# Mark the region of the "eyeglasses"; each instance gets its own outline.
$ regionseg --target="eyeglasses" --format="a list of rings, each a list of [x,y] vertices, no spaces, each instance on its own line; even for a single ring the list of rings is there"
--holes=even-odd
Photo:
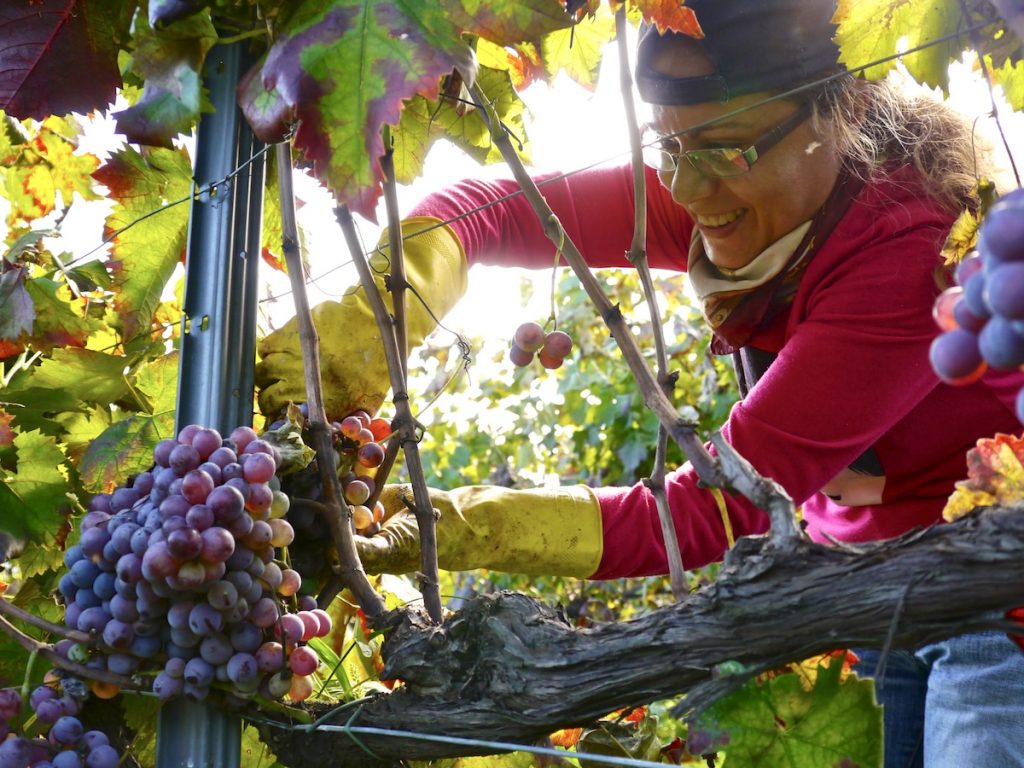
[[[649,129],[643,140],[645,164],[660,172],[675,173],[681,158],[686,158],[692,167],[705,176],[721,178],[738,176],[749,171],[756,161],[810,116],[812,107],[805,103],[800,109],[764,134],[745,150],[737,147],[699,149],[679,151],[678,138],[661,136]]]

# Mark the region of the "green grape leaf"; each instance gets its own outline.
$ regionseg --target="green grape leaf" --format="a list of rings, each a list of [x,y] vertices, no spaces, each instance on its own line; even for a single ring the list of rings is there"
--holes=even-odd
[[[486,39],[498,45],[509,45],[538,38],[549,32],[568,27],[573,21],[559,0],[444,0],[443,4],[453,22],[467,32]]]
[[[217,34],[208,13],[198,13],[156,30],[150,27],[145,15],[140,14],[135,22],[131,72],[144,81],[143,95],[136,104],[115,114],[118,130],[126,135],[129,141],[171,149],[174,137],[189,132],[199,114],[202,100],[201,70],[207,53],[217,40]]]
[[[112,238],[112,259],[108,265],[114,277],[115,307],[126,336],[130,338],[147,331],[166,284],[184,251],[189,206],[178,201],[188,201],[190,193],[191,164],[185,150],[150,149],[142,153],[128,146],[112,156],[95,174],[96,179],[106,186],[117,204],[106,220],[105,237]]]
[[[85,349],[74,348],[54,349],[51,357],[32,370],[31,375],[23,380],[25,386],[35,389],[67,391],[80,403],[87,403],[109,405],[131,394],[129,383],[124,372],[126,362],[124,357]],[[14,396],[27,390],[11,386],[11,391]]]
[[[593,16],[585,17],[570,29],[558,30],[545,36],[541,42],[540,50],[546,76],[550,81],[562,70],[576,82],[590,90],[595,88],[604,45],[614,38],[615,30],[614,16],[603,4]]]
[[[70,205],[75,193],[90,201],[98,197],[92,185],[92,175],[100,161],[90,153],[76,153],[80,127],[75,119],[52,116],[47,118],[34,130],[25,129],[19,143],[11,148],[12,155],[3,172],[3,195],[11,202],[7,217],[8,225],[12,227],[22,222],[30,222],[54,211],[59,199],[62,206]]]
[[[117,64],[118,52],[127,37],[129,26],[137,4],[133,2],[106,2],[102,0],[34,0],[30,2],[6,2],[0,8],[0,26],[4,31],[4,44],[0,49],[0,108],[15,117],[41,119],[54,114],[83,113],[103,108],[114,100],[115,91],[121,80]]]
[[[241,765],[257,768],[284,768],[272,751],[260,738],[259,733],[253,726],[246,724],[242,731],[241,754]]]
[[[840,45],[840,62],[852,70],[873,61],[892,55],[905,48],[913,48],[957,31],[964,24],[957,0],[839,0],[834,18],[839,23],[835,40]],[[917,82],[948,91],[948,67],[951,60],[960,56],[962,48],[955,39],[942,44],[932,45],[919,52],[902,57],[902,61]],[[864,76],[873,80],[881,79],[896,66],[896,60],[890,61],[864,69]]]
[[[27,291],[32,299],[36,315],[31,344],[36,351],[48,352],[59,347],[85,347],[90,336],[97,328],[100,323],[83,316],[81,308],[78,312],[71,302],[75,302],[80,307],[84,307],[85,301],[72,296],[64,283],[60,283],[50,279],[38,277],[30,281],[27,286]]]
[[[22,576],[26,578],[56,571],[63,567],[63,549],[51,545],[42,545],[35,543],[28,543],[17,559],[17,564]]]
[[[126,481],[128,477],[149,468],[153,461],[153,449],[159,441],[174,435],[174,418],[178,371],[178,357],[176,353],[158,359],[140,370],[136,377],[136,386],[152,404],[151,413],[137,413],[111,425],[88,445],[78,467],[83,486],[92,493],[109,492]]]
[[[131,744],[131,753],[141,766],[156,766],[156,752],[157,728],[153,726],[157,721],[161,704],[155,697],[138,695],[126,691],[122,698],[122,706],[125,723],[136,735]]]
[[[17,454],[17,466],[15,471],[0,469],[0,530],[27,541],[54,543],[66,525],[69,502],[65,495],[68,479],[68,462],[53,438],[36,431],[18,433],[13,440]]]
[[[383,153],[381,127],[398,123],[403,101],[417,94],[428,96],[436,94],[440,77],[457,68],[464,72],[472,72],[472,54],[441,6],[402,0],[367,3],[356,0],[306,0],[296,8],[269,52],[261,70],[261,84],[267,93],[276,89],[299,123],[294,139],[296,148],[312,166],[314,174],[331,190],[338,202],[371,219],[381,192],[379,158]],[[242,108],[252,123],[263,107],[251,88],[242,92]]]
[[[35,317],[35,306],[25,286],[26,268],[16,267],[0,274],[0,306],[4,306],[4,311],[0,316],[0,339],[16,340],[24,334],[31,334]]]
[[[62,446],[65,453],[77,466],[83,454],[96,437],[112,424],[112,415],[110,407],[96,406],[86,411],[63,412],[54,416],[54,421],[60,425],[62,432],[61,436]]]
[[[500,152],[492,141],[490,131],[478,111],[446,100],[433,101],[417,96],[407,102],[397,128],[392,132],[396,178],[399,183],[408,184],[421,175],[426,156],[433,143],[439,138],[446,137],[480,163],[496,163],[502,160]],[[526,163],[530,162],[524,118],[525,106],[515,89],[509,71],[480,67],[476,83],[492,102],[499,118],[517,140],[523,142],[520,154]]]
[[[1001,67],[992,67],[989,72],[993,83],[1002,87],[1005,98],[1014,111],[1019,112],[1024,109],[1024,60],[1013,61],[1008,58]]]
[[[0,687],[13,687],[20,686],[23,680],[29,657],[28,652],[15,640],[4,633],[0,633]]]
[[[882,711],[875,701],[873,682],[852,677],[841,683],[843,664],[831,663],[827,666],[819,666],[811,690],[805,688],[806,676],[788,673],[763,681],[750,681],[736,692],[712,705],[690,727],[690,743],[710,744],[710,751],[724,748],[729,760],[742,765],[770,765],[779,768],[819,768],[823,766],[843,766],[847,768],[874,768],[882,764]]]
[[[264,261],[276,270],[287,273],[286,263],[283,252],[283,227],[276,157],[272,155],[268,158],[266,184],[263,200],[263,216],[261,254]]]

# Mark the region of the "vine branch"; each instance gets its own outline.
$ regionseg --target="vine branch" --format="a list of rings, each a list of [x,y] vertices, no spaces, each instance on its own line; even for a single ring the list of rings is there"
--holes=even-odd
[[[630,142],[634,197],[634,231],[627,258],[636,268],[642,284],[650,315],[657,360],[657,381],[666,398],[671,401],[674,382],[668,371],[668,360],[658,300],[650,273],[646,249],[647,221],[646,186],[641,137],[632,90],[632,82],[626,36],[626,10],[623,4],[616,13],[615,20],[620,72],[620,87]],[[644,481],[654,497],[665,544],[672,592],[678,601],[689,592],[675,524],[669,507],[665,485],[668,432],[663,424],[659,424],[654,463],[650,476]]]
[[[282,246],[294,297],[304,369],[311,440],[316,454],[324,494],[323,503],[327,511],[326,518],[340,561],[336,573],[351,590],[368,617],[379,616],[385,609],[384,602],[372,587],[363,570],[354,544],[350,508],[345,503],[340,481],[335,470],[334,452],[324,404],[319,353],[319,338],[314,324],[304,281],[304,272],[300,254],[293,190],[291,149],[289,142],[281,142],[276,147],[282,221]]]
[[[335,209],[336,218],[342,230],[354,264],[359,274],[361,283],[374,314],[381,336],[392,388],[397,424],[414,495],[412,507],[419,528],[421,551],[421,570],[418,576],[425,606],[432,620],[439,624],[442,616],[434,513],[419,453],[416,432],[417,423],[411,411],[404,375],[404,366],[396,337],[394,324],[381,295],[362,249],[351,213],[346,205]],[[392,227],[400,230],[400,224]]]

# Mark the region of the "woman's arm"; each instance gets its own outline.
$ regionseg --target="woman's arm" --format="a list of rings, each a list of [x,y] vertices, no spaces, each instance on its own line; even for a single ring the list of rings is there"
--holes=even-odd
[[[554,245],[545,235],[534,211],[514,180],[489,181],[466,180],[427,197],[413,209],[412,214],[430,216],[449,222],[464,246],[470,264],[478,263],[535,268],[551,267]],[[632,238],[634,213],[631,169],[627,166],[586,170],[563,178],[553,175],[538,177],[541,192],[588,263],[595,267],[629,266],[624,256]],[[647,169],[648,219],[648,255],[652,267],[684,270],[693,225],[659,182],[655,173]]]

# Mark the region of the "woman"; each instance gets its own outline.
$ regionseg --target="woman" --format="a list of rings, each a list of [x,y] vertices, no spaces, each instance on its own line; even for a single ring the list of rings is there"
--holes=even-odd
[[[970,129],[939,104],[905,98],[883,83],[866,83],[844,76],[778,99],[779,95],[839,73],[830,0],[689,0],[707,36],[702,41],[644,31],[638,48],[637,81],[641,96],[652,105],[657,142],[648,184],[648,254],[652,266],[687,271],[715,335],[714,351],[736,354],[743,396],[722,432],[761,474],[777,480],[801,506],[813,539],[853,542],[883,539],[938,522],[945,500],[965,471],[964,454],[979,437],[1019,430],[1012,400],[1024,381],[1020,374],[993,372],[971,386],[956,388],[939,383],[928,362],[928,347],[937,332],[930,313],[941,275],[940,247],[957,213],[969,203],[976,172]],[[624,488],[564,488],[555,492],[476,488],[434,493],[442,568],[482,567],[605,578],[664,573],[667,567],[655,504],[645,486]],[[886,766],[1021,765],[1024,743],[1024,659],[1001,632],[953,639],[910,653],[891,653],[879,699],[886,705]],[[552,247],[521,195],[406,241],[410,259],[458,275],[461,262],[549,266]],[[591,170],[542,187],[567,232],[592,266],[622,266],[633,228],[632,184],[629,168]],[[687,568],[719,559],[728,544],[717,505],[688,465],[671,474],[666,487]],[[404,227],[406,235],[477,209],[515,190],[514,184],[468,181],[427,198]],[[367,570],[408,570],[417,567],[415,534],[406,517],[398,514],[375,538],[360,543]],[[725,497],[736,534],[762,533],[769,526],[766,515],[743,498]],[[284,393],[270,371],[285,346],[264,347],[264,409],[277,407]],[[422,288],[444,311],[446,278],[426,274]]]

